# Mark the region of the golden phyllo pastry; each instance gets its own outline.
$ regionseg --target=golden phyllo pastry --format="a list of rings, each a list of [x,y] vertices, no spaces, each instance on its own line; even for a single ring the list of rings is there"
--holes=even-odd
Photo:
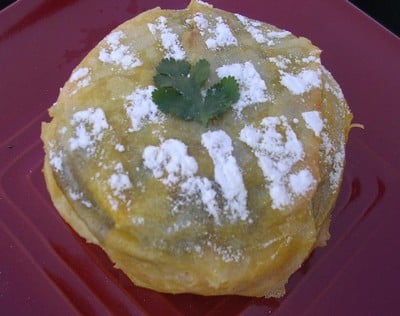
[[[168,293],[195,293],[205,295],[235,294],[249,296],[279,297],[284,294],[284,286],[291,274],[297,270],[315,247],[323,245],[328,238],[330,215],[340,188],[345,156],[345,144],[352,117],[338,85],[320,62],[320,50],[309,41],[267,24],[217,9],[201,1],[192,1],[186,10],[162,10],[158,8],[145,12],[117,27],[96,46],[73,71],[50,112],[52,122],[43,124],[42,135],[46,153],[44,171],[48,190],[59,213],[86,241],[100,245],[116,265],[137,285]]]

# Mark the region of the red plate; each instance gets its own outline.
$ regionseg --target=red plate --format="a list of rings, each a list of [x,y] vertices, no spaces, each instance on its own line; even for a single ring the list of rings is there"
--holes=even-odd
[[[0,235],[0,310],[2,315],[68,315],[80,313],[87,315],[101,314],[136,315],[281,315],[391,315],[399,313],[400,273],[400,239],[396,230],[400,222],[400,173],[397,166],[400,158],[399,116],[400,40],[346,1],[295,0],[267,1],[250,0],[244,1],[215,0],[210,2],[217,7],[265,21],[309,38],[324,51],[322,60],[342,86],[357,122],[365,124],[366,130],[355,129],[351,130],[343,188],[333,215],[332,236],[327,247],[316,250],[289,282],[287,295],[280,299],[269,299],[237,297],[203,297],[192,295],[166,295],[136,287],[118,270],[114,269],[104,253],[96,246],[88,245],[63,222],[53,207],[46,190],[41,172],[44,152],[39,138],[41,121],[48,119],[47,110],[56,99],[59,90],[76,64],[110,31],[122,22],[151,7],[180,8],[186,7],[186,1],[148,0],[129,1],[89,0],[84,1],[20,0],[0,13]]]

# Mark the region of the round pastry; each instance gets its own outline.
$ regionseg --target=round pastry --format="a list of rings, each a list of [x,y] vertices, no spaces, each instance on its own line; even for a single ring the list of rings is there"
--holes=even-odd
[[[234,295],[278,297],[284,294],[284,286],[291,274],[298,269],[314,248],[326,244],[330,215],[340,187],[345,157],[344,149],[352,117],[338,85],[320,62],[320,50],[309,41],[267,24],[217,9],[201,1],[192,1],[186,10],[162,10],[158,8],[145,12],[117,27],[94,48],[75,69],[61,91],[58,100],[50,110],[51,122],[43,124],[42,134],[45,150],[44,176],[52,199],[61,216],[85,239],[102,247],[113,262],[137,285],[168,293],[195,293],[205,295]]]

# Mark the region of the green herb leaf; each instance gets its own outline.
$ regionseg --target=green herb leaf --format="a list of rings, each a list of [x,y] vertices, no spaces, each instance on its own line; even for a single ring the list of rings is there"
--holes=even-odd
[[[231,107],[231,105],[239,99],[239,92],[238,85],[234,77],[230,76],[228,77],[224,77],[221,81],[210,88],[207,92],[202,109],[200,119],[203,124],[207,119],[207,117],[216,117],[221,115]]]
[[[204,98],[202,92],[202,88],[208,80],[210,73],[210,64],[204,59],[199,60],[193,67],[186,60],[163,59],[156,69],[158,73],[154,78],[154,82],[157,88],[152,94],[153,102],[158,105],[159,109],[164,112],[188,120],[196,120],[207,126],[210,119],[214,118],[223,114],[239,99],[239,87],[236,81],[233,77],[225,77],[219,82],[207,90]]]
[[[195,87],[200,89],[205,83],[207,80],[210,74],[210,67],[209,63],[205,59],[201,59],[191,68],[190,72],[190,76],[191,80],[195,86]]]
[[[189,100],[185,99],[182,94],[175,89],[170,87],[163,87],[158,89],[154,90],[152,94],[153,102],[157,104],[160,110],[165,113],[174,115],[182,118],[186,120],[192,120],[196,118],[196,113],[194,113]]]

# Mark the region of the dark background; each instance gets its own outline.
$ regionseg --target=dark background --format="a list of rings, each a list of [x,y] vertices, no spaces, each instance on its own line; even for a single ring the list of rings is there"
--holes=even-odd
[[[398,36],[400,36],[400,1],[398,0],[351,0],[351,2],[376,20],[394,33]]]
[[[366,13],[390,30],[398,36],[400,36],[400,0],[352,0],[350,1]],[[16,0],[0,0],[0,9],[4,8]],[[58,1],[60,0],[53,0]]]

